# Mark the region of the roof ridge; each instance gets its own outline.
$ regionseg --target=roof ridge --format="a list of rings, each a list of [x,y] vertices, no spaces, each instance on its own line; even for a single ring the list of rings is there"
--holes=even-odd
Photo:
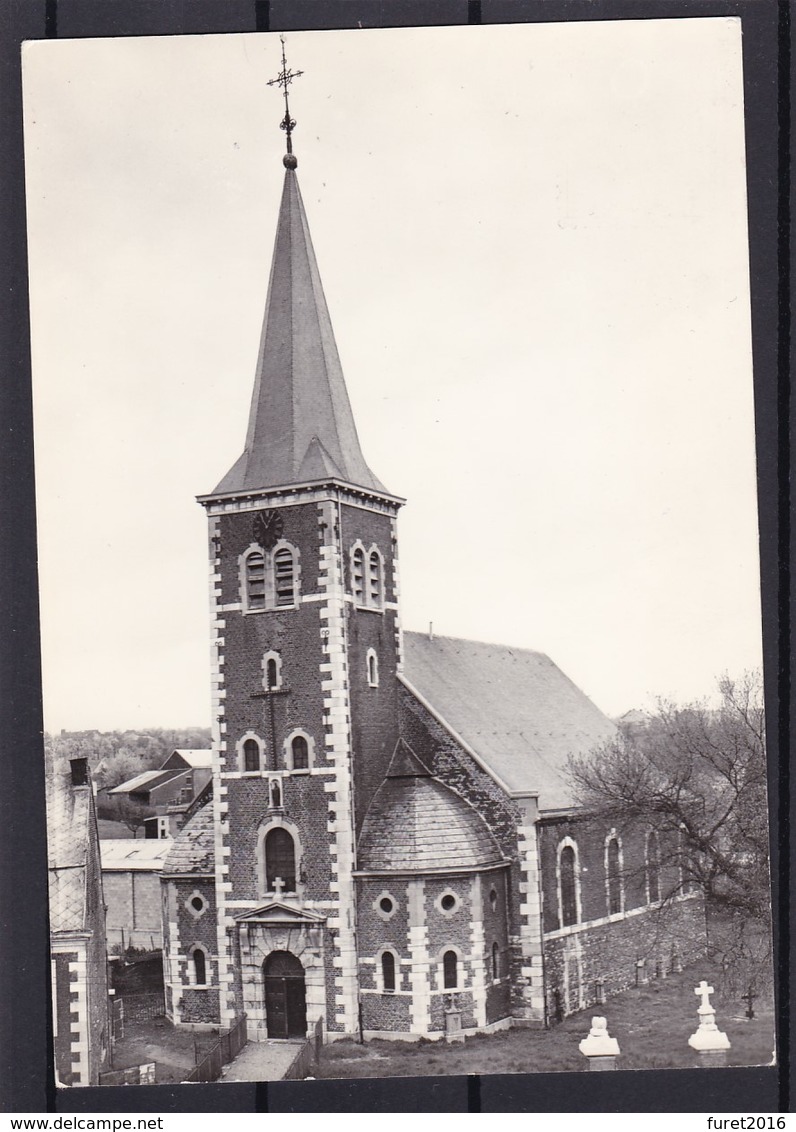
[[[403,634],[418,638],[425,638],[431,643],[438,640],[445,641],[453,641],[475,645],[482,645],[493,648],[497,648],[507,651],[514,651],[543,658],[555,664],[547,653],[537,649],[532,649],[526,646],[517,645],[494,641],[486,641],[470,638],[452,636],[435,632],[430,637],[427,631],[419,630],[404,629]]]

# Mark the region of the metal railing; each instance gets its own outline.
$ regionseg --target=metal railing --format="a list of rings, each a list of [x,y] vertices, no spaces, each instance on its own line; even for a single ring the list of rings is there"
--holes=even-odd
[[[320,1052],[323,1042],[323,1025],[320,1018],[315,1025],[313,1033],[304,1043],[284,1075],[282,1080],[302,1080],[309,1076],[312,1068],[320,1059]]]
[[[244,1014],[229,1031],[221,1035],[218,1042],[206,1053],[204,1057],[183,1080],[187,1082],[211,1082],[217,1080],[221,1075],[223,1066],[234,1059],[247,1042],[246,1014]]]

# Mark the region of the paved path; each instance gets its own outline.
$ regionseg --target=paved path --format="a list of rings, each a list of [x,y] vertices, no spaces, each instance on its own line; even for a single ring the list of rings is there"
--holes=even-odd
[[[251,1041],[245,1046],[233,1061],[224,1067],[221,1080],[225,1082],[264,1081],[281,1080],[305,1041],[300,1040],[268,1040],[259,1042]]]

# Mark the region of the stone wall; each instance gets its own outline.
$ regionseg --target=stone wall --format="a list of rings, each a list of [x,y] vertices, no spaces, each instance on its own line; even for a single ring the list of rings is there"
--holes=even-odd
[[[598,1003],[598,980],[602,980],[605,997],[615,994],[636,983],[639,959],[646,961],[641,973],[643,977],[663,977],[704,955],[706,944],[704,903],[701,896],[689,896],[664,908],[639,910],[611,921],[582,925],[546,937],[544,946],[548,1016],[553,1020],[558,1013],[568,1013]]]

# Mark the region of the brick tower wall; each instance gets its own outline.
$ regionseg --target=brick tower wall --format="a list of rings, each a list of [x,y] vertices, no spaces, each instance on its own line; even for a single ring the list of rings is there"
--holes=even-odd
[[[391,514],[376,512],[359,507],[342,505],[340,509],[340,532],[346,594],[352,595],[351,548],[359,541],[367,554],[376,545],[384,559],[384,607],[380,609],[358,607],[351,601],[346,602],[346,630],[348,648],[356,831],[360,831],[368,805],[383,779],[398,740],[398,688],[396,678],[399,630],[395,530],[395,519]],[[369,687],[366,661],[369,649],[373,649],[378,659],[378,688]]]

